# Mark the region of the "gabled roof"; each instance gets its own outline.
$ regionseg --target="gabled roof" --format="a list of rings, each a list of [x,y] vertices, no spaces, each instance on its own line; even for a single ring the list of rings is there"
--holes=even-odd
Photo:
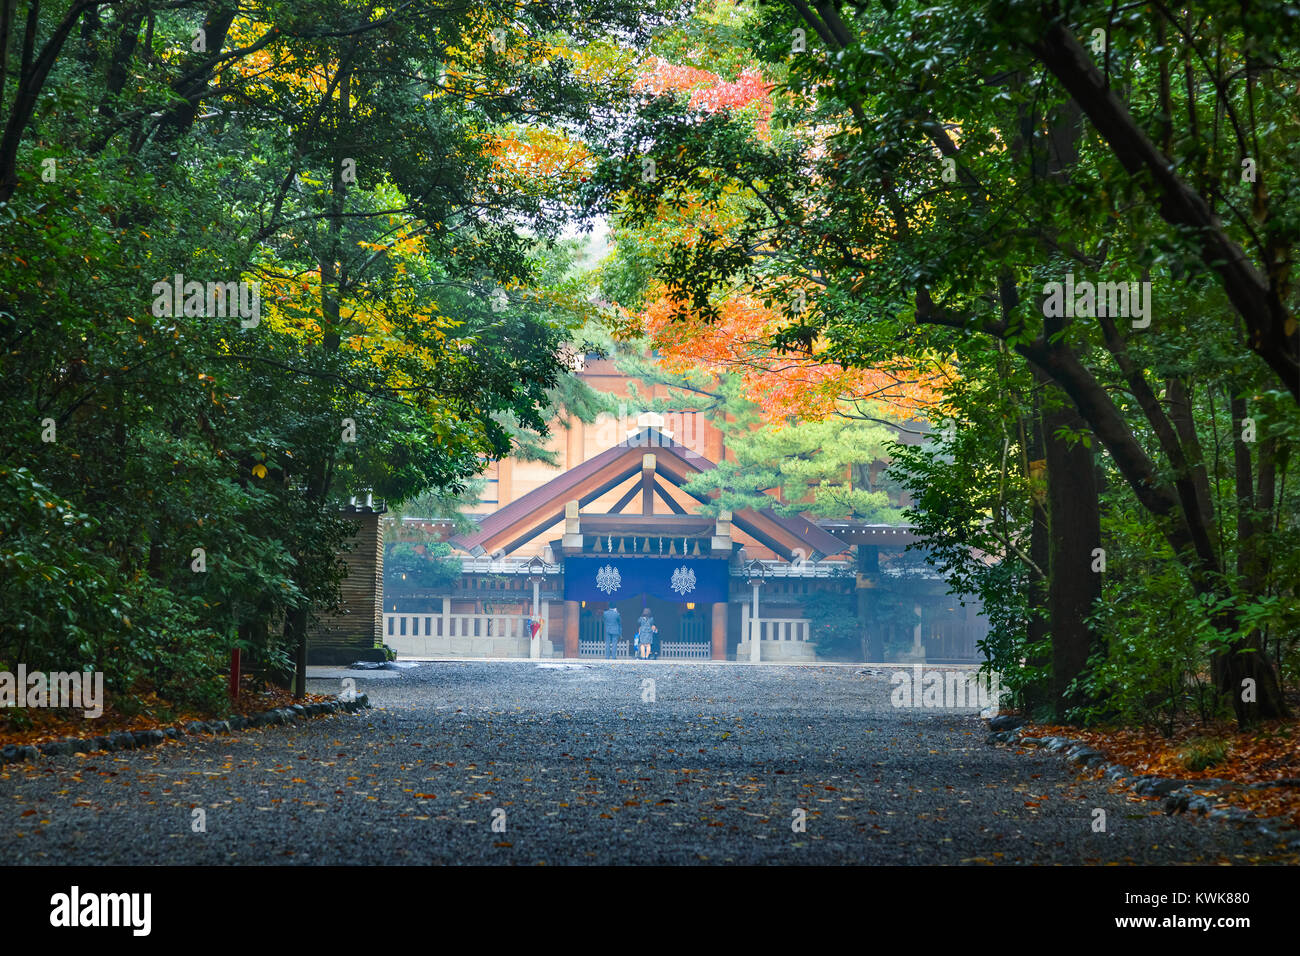
[[[501,549],[508,553],[563,519],[566,502],[577,500],[581,507],[597,499],[641,471],[644,454],[656,455],[656,473],[680,488],[690,476],[716,468],[715,463],[653,427],[647,427],[487,516],[473,533],[451,538],[450,543],[476,554]],[[847,544],[802,516],[786,518],[767,510],[746,510],[733,514],[732,523],[787,559],[802,551],[803,558],[815,559],[847,550]],[[702,503],[710,498],[686,491]]]

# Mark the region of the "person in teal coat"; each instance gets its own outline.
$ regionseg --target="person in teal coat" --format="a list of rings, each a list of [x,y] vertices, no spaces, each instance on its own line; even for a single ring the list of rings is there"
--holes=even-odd
[[[656,630],[653,617],[647,608],[643,608],[642,613],[638,620],[637,641],[638,656],[642,659],[649,659]]]

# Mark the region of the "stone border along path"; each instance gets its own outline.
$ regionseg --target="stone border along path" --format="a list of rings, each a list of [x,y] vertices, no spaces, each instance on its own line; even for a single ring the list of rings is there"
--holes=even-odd
[[[117,732],[103,736],[80,738],[66,738],[37,745],[6,745],[0,749],[0,765],[36,759],[40,756],[69,756],[76,753],[111,752],[155,746],[168,739],[178,739],[185,735],[213,735],[273,725],[286,725],[300,719],[361,710],[370,706],[367,694],[361,693],[351,700],[337,699],[331,701],[297,704],[256,713],[250,716],[236,715],[223,720],[195,721],[167,728]]]
[[[1145,797],[1163,797],[1166,815],[1191,810],[1214,819],[1246,826],[1254,825],[1258,832],[1267,838],[1284,841],[1289,849],[1300,850],[1300,831],[1279,818],[1261,818],[1239,807],[1218,807],[1215,799],[1195,792],[1202,789],[1221,793],[1277,787],[1300,787],[1300,778],[1290,778],[1246,784],[1218,778],[1188,780],[1140,774],[1121,764],[1107,763],[1105,755],[1082,741],[1060,736],[1030,737],[1022,728],[1028,722],[1025,718],[1002,714],[988,720],[991,732],[987,739],[988,743],[1042,748],[1053,753],[1063,753],[1067,761],[1085,768],[1101,767],[1104,777]]]

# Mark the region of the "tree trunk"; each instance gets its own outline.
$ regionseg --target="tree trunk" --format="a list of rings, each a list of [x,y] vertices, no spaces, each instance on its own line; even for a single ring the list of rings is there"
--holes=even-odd
[[[1094,646],[1094,637],[1085,620],[1100,595],[1100,574],[1093,570],[1096,549],[1100,549],[1100,510],[1092,450],[1079,441],[1072,445],[1054,434],[1062,426],[1077,431],[1085,428],[1082,420],[1067,403],[1044,414],[1044,436],[1051,534],[1051,549],[1048,603],[1052,643],[1052,695],[1058,721],[1066,718],[1068,710],[1088,700],[1079,690],[1070,691],[1070,683],[1081,676]]]
[[[304,607],[290,610],[287,615],[285,624],[286,642],[289,646],[294,648],[295,659],[294,666],[294,696],[301,699],[305,693],[307,637],[309,618],[309,610]]]
[[[884,637],[880,623],[881,615],[875,589],[879,582],[879,552],[876,546],[859,545],[857,570],[867,587],[859,587],[856,591],[858,618],[860,625],[860,647],[861,657],[864,662],[879,662],[885,659]]]

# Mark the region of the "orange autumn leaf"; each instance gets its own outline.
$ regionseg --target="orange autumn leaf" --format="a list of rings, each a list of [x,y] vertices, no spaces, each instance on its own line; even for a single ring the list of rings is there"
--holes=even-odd
[[[682,372],[703,367],[716,373],[731,372],[741,375],[747,396],[761,406],[765,420],[776,424],[792,417],[805,421],[819,421],[837,413],[842,402],[863,401],[882,406],[899,419],[917,416],[940,400],[935,374],[908,367],[885,369],[847,368],[827,360],[816,342],[809,353],[777,353],[768,345],[789,319],[751,294],[731,295],[718,305],[719,319],[711,322],[686,314],[666,295],[660,295],[634,318],[640,330],[649,336],[663,366],[670,371]]]
[[[643,73],[634,84],[633,89],[657,95],[667,92],[688,93],[687,107],[707,112],[742,109],[753,104],[759,109],[755,127],[762,134],[766,132],[773,106],[771,96],[773,86],[765,81],[757,71],[749,70],[742,71],[735,81],[725,81],[717,74],[690,66],[672,64],[657,57],[651,57]]]

